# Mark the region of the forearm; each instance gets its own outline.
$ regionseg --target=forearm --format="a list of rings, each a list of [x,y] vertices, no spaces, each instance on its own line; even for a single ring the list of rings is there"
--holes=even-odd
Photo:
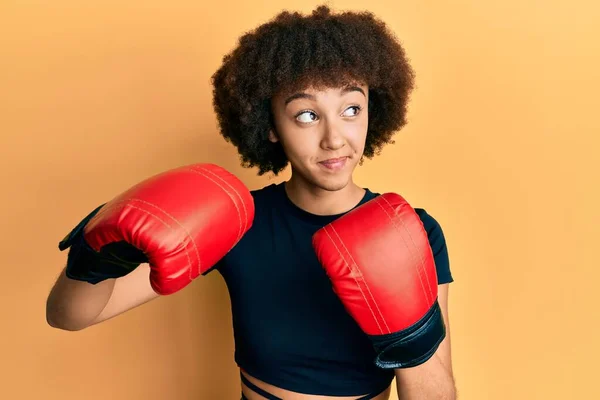
[[[453,376],[450,368],[444,365],[438,355],[434,353],[434,356],[425,363],[416,367],[403,369],[396,369],[395,372],[398,396],[399,400],[452,400],[456,399],[456,393]]]
[[[115,279],[109,279],[94,285],[86,282],[69,279],[66,275],[64,268],[47,298],[46,307],[46,318],[49,325],[61,329],[74,331],[82,329],[92,324],[105,307],[110,299],[115,283]]]

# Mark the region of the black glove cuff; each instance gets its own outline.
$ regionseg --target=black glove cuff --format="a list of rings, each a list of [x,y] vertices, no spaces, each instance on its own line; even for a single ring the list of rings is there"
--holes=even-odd
[[[422,364],[432,357],[435,352],[446,335],[446,331],[440,307],[436,299],[434,304],[426,314],[416,323],[410,327],[402,331],[384,335],[369,335],[377,353],[375,363],[378,367],[386,369],[405,368],[409,368]]]
[[[115,242],[104,245],[100,252],[96,251],[88,245],[84,238],[83,232],[86,225],[97,213],[103,206],[103,204],[93,211],[78,224],[59,244],[59,249],[62,251],[70,247],[69,251],[66,270],[66,276],[71,279],[88,282],[92,284],[96,284],[107,279],[118,278],[126,275],[135,269],[143,262],[149,262],[142,251],[125,242]]]
[[[58,246],[60,251],[63,251],[68,248],[72,246],[75,242],[79,242],[83,237],[83,229],[87,224],[98,212],[105,204],[102,204],[95,209],[90,213],[74,227],[70,233],[65,236]]]

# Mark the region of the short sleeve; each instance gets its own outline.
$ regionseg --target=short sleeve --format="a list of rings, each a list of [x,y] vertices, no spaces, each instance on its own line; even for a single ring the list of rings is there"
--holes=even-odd
[[[421,220],[427,233],[430,244],[433,254],[437,272],[438,284],[443,284],[453,282],[454,280],[451,272],[447,245],[443,231],[439,223],[423,209],[415,209]]]

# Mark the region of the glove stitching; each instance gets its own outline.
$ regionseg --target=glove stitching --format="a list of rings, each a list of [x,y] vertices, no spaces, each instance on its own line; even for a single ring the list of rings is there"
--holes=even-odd
[[[208,172],[225,183],[235,192],[238,197],[240,197],[239,193],[220,177],[212,172],[203,168],[201,166],[199,170],[195,169],[189,170],[209,180],[219,187],[230,199],[234,205],[238,216],[238,227],[237,242],[241,237],[243,232],[242,227],[243,222],[238,205],[235,200],[231,193],[220,184],[214,179],[207,175]],[[244,214],[247,214],[243,200],[242,205],[244,210]],[[246,220],[249,218],[245,218]]]
[[[397,218],[393,218],[383,206],[379,202],[377,203],[386,214],[390,220],[393,226],[398,230],[400,230],[396,223],[397,219],[404,229],[413,245],[413,249],[418,248],[410,231],[406,225],[403,219],[398,217],[398,214],[394,212],[394,216]],[[425,262],[420,252],[416,252],[411,251],[412,258],[417,260],[415,261],[419,261],[415,267],[417,272],[424,295],[427,296],[427,292],[424,285],[422,273],[425,267]],[[425,279],[429,290],[429,301],[433,301],[433,295],[431,287],[428,279]],[[380,196],[381,200],[386,202],[391,209],[395,211],[391,203],[384,197]],[[405,246],[409,251],[411,250],[409,246]],[[403,239],[405,237],[401,235]]]
[[[372,308],[363,291],[361,286],[356,277],[352,272],[352,267],[348,262],[325,228],[325,231],[336,249],[341,258],[349,270],[357,286],[360,291],[362,296],[370,311],[372,316],[375,321],[380,332],[383,334],[384,332]],[[351,254],[348,250],[340,236],[333,225],[329,225],[329,228],[335,233],[341,244],[344,248],[349,256],[361,277],[364,278],[362,272],[354,260]],[[382,320],[389,334],[390,330],[381,312],[365,279],[362,280]]]
[[[154,207],[171,219],[185,232],[193,246],[198,260],[199,270],[202,263],[199,253],[194,240],[193,240],[191,235],[177,219],[157,205],[140,199],[132,198],[128,199],[124,199],[115,201],[109,204],[102,209],[114,209],[116,205],[121,205],[121,209],[128,206],[152,216],[158,221],[173,231],[176,231],[173,227],[163,220],[157,215],[150,211],[131,204],[130,202],[138,202],[148,206]],[[187,246],[183,246],[188,260],[188,276],[191,281],[193,279],[192,264]]]

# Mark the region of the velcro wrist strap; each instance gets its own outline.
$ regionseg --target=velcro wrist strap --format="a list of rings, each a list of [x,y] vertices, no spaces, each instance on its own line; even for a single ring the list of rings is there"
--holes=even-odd
[[[88,222],[93,218],[104,205],[104,203],[95,209],[90,213],[83,219],[64,237],[62,241],[60,241],[58,246],[60,251],[63,251],[72,246],[76,242],[83,237],[83,231]]]
[[[374,346],[377,353],[375,363],[378,367],[386,369],[405,368],[413,367],[422,364],[432,357],[435,352],[446,335],[446,331],[440,307],[437,300],[426,314],[416,323],[410,327],[399,332],[385,335],[371,335],[370,338]]]
[[[84,229],[86,225],[104,205],[101,205],[94,210],[79,223],[59,244],[59,250],[69,249],[66,271],[66,276],[73,280],[85,281],[92,284],[96,284],[107,279],[118,278],[126,275],[138,267],[141,262],[149,262],[142,251],[123,241],[105,244],[98,252],[88,245],[84,237]]]

